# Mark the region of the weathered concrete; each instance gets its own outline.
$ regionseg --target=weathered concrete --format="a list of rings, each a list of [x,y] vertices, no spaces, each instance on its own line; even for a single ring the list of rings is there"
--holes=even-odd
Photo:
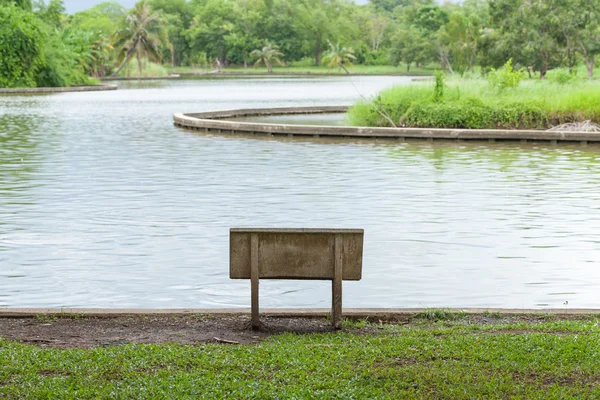
[[[590,132],[560,132],[536,130],[454,129],[426,128],[392,128],[302,125],[247,122],[228,120],[230,118],[254,116],[330,113],[339,113],[346,112],[349,107],[339,106],[333,107],[301,107],[285,108],[232,110],[198,113],[183,114],[179,113],[174,115],[174,124],[181,127],[198,130],[220,132],[229,132],[241,134],[255,134],[293,136],[332,137],[398,139],[413,138],[411,139],[476,140],[540,141],[561,142],[600,143],[600,133]]]
[[[0,308],[0,318],[32,318],[38,316],[84,316],[98,318],[111,318],[132,315],[172,315],[176,316],[195,315],[249,315],[251,310],[247,308],[211,308],[207,309],[191,308],[161,309],[125,309],[103,308]],[[558,316],[587,315],[600,315],[600,309],[595,308],[583,309],[570,309],[566,308],[552,309],[477,308],[443,308],[447,312],[462,312],[475,315],[479,314],[494,313],[501,315],[554,315]],[[344,316],[351,318],[390,318],[410,316],[432,310],[425,308],[349,308],[344,310]],[[261,310],[264,316],[275,317],[304,317],[309,318],[324,317],[328,315],[331,310],[323,308],[280,308],[274,309],[270,308]]]
[[[332,280],[332,307],[331,311],[333,326],[340,330],[342,321],[342,280],[361,280],[364,230],[354,229],[234,229],[230,229],[230,279],[251,279],[251,304],[252,326],[256,330],[260,327],[259,314],[259,279],[295,279]]]
[[[144,77],[112,77],[112,76],[100,78],[101,81],[127,81],[150,80],[162,80],[179,79],[181,75],[177,74],[171,74],[167,76]]]
[[[64,87],[50,87],[28,88],[0,88],[0,94],[25,94],[48,93],[80,92],[95,91],[105,91],[116,90],[119,88],[115,85],[96,85],[94,86],[86,86]]]
[[[219,78],[220,77],[235,77],[237,78],[262,76],[263,77],[304,77],[308,76],[329,77],[350,77],[357,76],[361,77],[368,76],[372,76],[379,77],[383,76],[394,77],[410,77],[427,76],[432,77],[432,75],[425,73],[357,73],[325,72],[315,71],[297,72],[275,71],[272,73],[245,71],[247,72],[224,71],[218,72],[190,71],[188,72],[180,72],[180,76],[203,76]]]
[[[289,279],[334,280],[334,256],[336,248],[335,243],[337,236],[341,241],[341,261],[343,265],[343,280],[361,280],[363,244],[364,231],[360,229],[230,229],[230,279],[251,279],[251,237],[255,234],[259,243],[257,261],[260,267],[258,278],[263,279]]]

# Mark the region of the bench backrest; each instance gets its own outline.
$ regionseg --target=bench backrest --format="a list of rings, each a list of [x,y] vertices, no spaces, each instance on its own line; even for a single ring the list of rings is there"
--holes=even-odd
[[[361,280],[364,230],[360,229],[237,229],[230,229],[230,279],[251,279],[251,238],[255,235],[258,242],[259,279],[297,279],[330,280],[334,279],[335,253],[336,236],[340,239],[342,244],[342,280]]]

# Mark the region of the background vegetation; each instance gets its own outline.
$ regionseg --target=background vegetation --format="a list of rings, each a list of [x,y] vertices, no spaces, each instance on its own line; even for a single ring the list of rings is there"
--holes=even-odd
[[[545,78],[549,70],[562,67],[573,74],[581,65],[583,75],[593,77],[595,59],[600,51],[600,0],[465,0],[459,3],[439,3],[432,0],[371,0],[367,5],[356,5],[350,0],[144,0],[128,11],[115,2],[109,1],[69,16],[60,0],[0,0],[1,37],[6,39],[0,41],[0,86],[57,86],[87,83],[90,77],[132,73],[136,68],[127,68],[131,62],[137,65],[137,75],[143,75],[150,62],[182,68],[187,67],[219,70],[232,66],[251,66],[261,59],[260,53],[268,46],[278,51],[276,58],[286,65],[307,68],[321,66],[342,72],[353,64],[360,66],[400,66],[408,72],[425,67],[442,69],[451,74],[469,76],[477,72],[485,74],[512,59],[515,70],[523,69],[527,76]],[[268,61],[267,69],[279,63]]]

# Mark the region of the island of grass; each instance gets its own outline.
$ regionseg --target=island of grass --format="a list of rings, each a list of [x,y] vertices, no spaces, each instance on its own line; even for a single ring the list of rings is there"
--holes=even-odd
[[[569,80],[569,82],[529,80],[524,81],[517,85],[495,85],[484,79],[457,79],[446,82],[438,75],[435,82],[424,82],[394,87],[383,91],[372,101],[362,101],[350,108],[348,115],[350,123],[355,126],[469,129],[536,129],[545,130],[567,123],[589,121],[600,124],[600,83],[586,80]]]

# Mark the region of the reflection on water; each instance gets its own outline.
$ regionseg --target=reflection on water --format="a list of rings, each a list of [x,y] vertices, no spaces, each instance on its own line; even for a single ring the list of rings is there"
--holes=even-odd
[[[122,84],[122,91],[61,94],[57,95],[0,97],[0,305],[15,307],[73,306],[104,307],[214,307],[249,306],[249,282],[228,279],[228,229],[233,226],[308,227],[365,228],[364,280],[344,283],[345,307],[545,307],[598,307],[600,283],[600,189],[599,146],[537,144],[303,139],[199,134],[172,127],[172,113],[232,108],[350,104],[358,95],[346,78],[293,80],[264,79],[169,81]],[[329,282],[268,281],[260,284],[262,307],[294,306],[328,307],[330,303]],[[406,78],[354,78],[359,89],[367,94]]]

